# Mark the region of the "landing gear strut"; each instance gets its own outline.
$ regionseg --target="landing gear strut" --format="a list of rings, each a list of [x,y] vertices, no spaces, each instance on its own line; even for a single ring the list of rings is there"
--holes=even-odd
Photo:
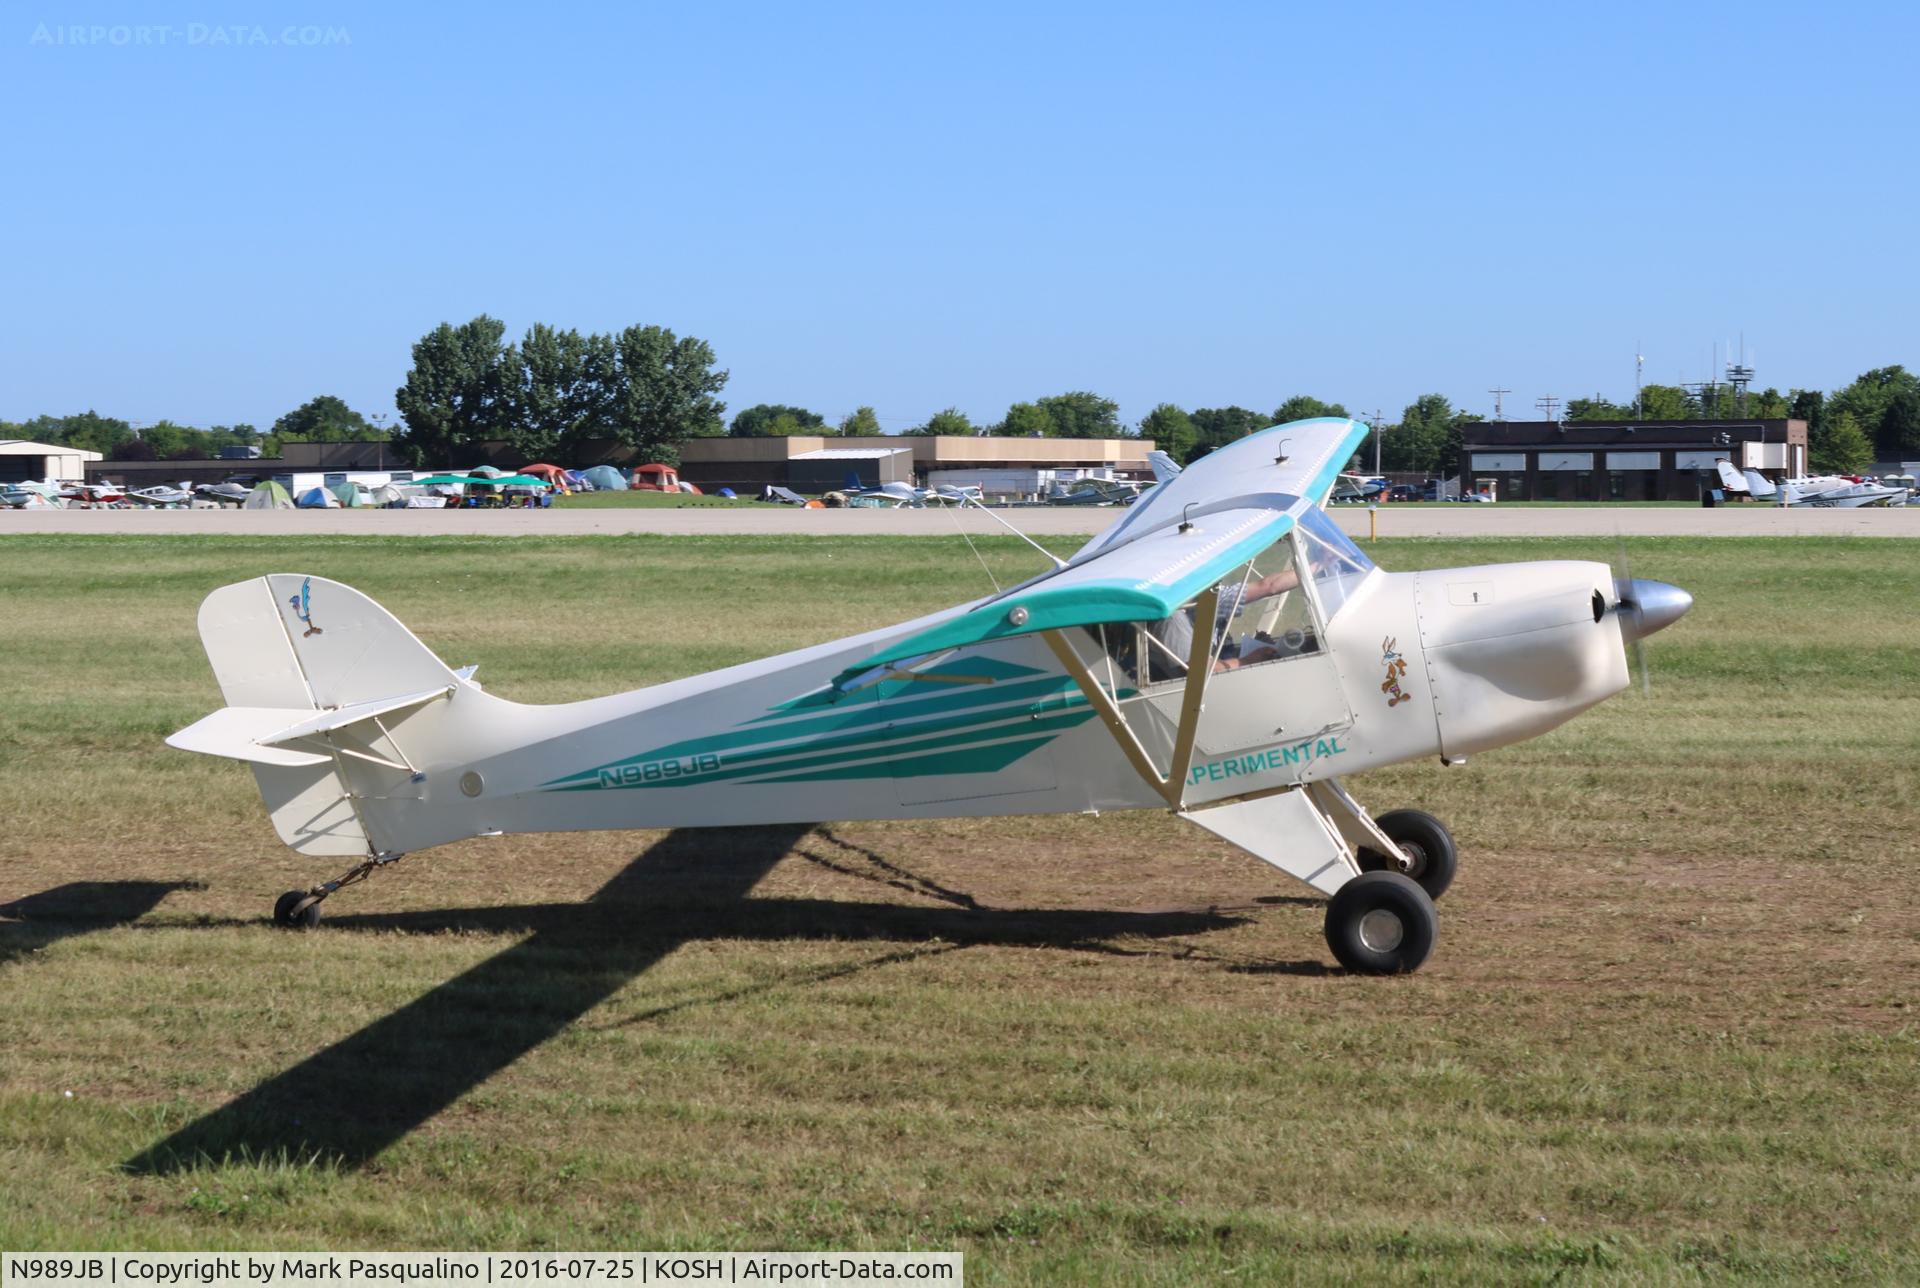
[[[321,903],[334,892],[364,880],[377,868],[397,861],[404,856],[397,854],[380,854],[362,862],[338,878],[303,891],[288,891],[280,896],[274,905],[273,918],[275,924],[287,928],[304,930],[317,926],[321,918]]]
[[[1376,850],[1361,848],[1356,857],[1363,872],[1396,871],[1410,877],[1424,889],[1430,899],[1437,900],[1450,886],[1457,870],[1457,851],[1452,835],[1435,816],[1415,810],[1398,810],[1382,814],[1374,823],[1408,858],[1404,864]]]

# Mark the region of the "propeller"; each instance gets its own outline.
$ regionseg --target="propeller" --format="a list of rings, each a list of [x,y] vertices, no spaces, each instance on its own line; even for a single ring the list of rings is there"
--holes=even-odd
[[[1625,537],[1617,534],[1617,555],[1614,565],[1616,602],[1614,610],[1619,616],[1623,640],[1631,646],[1633,664],[1640,676],[1643,696],[1650,696],[1650,676],[1644,644],[1645,637],[1675,622],[1691,608],[1694,599],[1685,590],[1667,583],[1633,578]]]

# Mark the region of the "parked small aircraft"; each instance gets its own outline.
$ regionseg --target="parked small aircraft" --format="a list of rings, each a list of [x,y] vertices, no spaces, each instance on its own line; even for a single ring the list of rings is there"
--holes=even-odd
[[[1808,476],[1789,479],[1778,484],[1753,469],[1737,470],[1729,460],[1721,459],[1715,463],[1724,489],[1732,494],[1744,494],[1777,504],[1826,508],[1858,508],[1872,506],[1905,506],[1910,493],[1904,486],[1891,486],[1843,476]]]
[[[279,573],[214,590],[199,610],[200,632],[228,706],[166,740],[175,747],[249,761],[279,836],[302,855],[357,857],[345,875],[280,897],[276,921],[311,926],[325,897],[417,849],[503,833],[1165,808],[1330,896],[1324,931],[1335,958],[1358,972],[1414,970],[1429,957],[1439,929],[1434,903],[1456,871],[1455,842],[1437,818],[1407,809],[1372,817],[1343,786],[1348,775],[1428,755],[1449,763],[1548,731],[1627,686],[1626,645],[1678,619],[1692,603],[1685,591],[1657,582],[1614,578],[1604,563],[1532,562],[1393,574],[1375,567],[1320,508],[1368,427],[1347,419],[1316,419],[1275,427],[1231,443],[1163,482],[1075,555],[1014,588],[898,626],[616,696],[549,706],[523,705],[483,691],[470,668],[451,670],[370,598],[324,578]]]

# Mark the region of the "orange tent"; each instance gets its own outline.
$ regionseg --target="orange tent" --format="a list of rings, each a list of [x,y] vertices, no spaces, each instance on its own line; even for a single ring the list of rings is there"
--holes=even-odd
[[[571,493],[565,478],[566,472],[563,468],[551,464],[539,463],[525,466],[519,473],[545,479],[564,494]]]

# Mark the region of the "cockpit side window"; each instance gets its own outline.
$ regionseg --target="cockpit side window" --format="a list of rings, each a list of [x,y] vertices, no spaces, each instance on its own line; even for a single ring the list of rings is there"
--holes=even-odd
[[[1216,583],[1218,598],[1212,629],[1212,668],[1217,672],[1317,653],[1321,647],[1313,606],[1300,587],[1295,542],[1284,538]],[[1186,678],[1199,603],[1189,603],[1162,621],[1110,624],[1086,629],[1100,639],[1118,678],[1135,688]]]

